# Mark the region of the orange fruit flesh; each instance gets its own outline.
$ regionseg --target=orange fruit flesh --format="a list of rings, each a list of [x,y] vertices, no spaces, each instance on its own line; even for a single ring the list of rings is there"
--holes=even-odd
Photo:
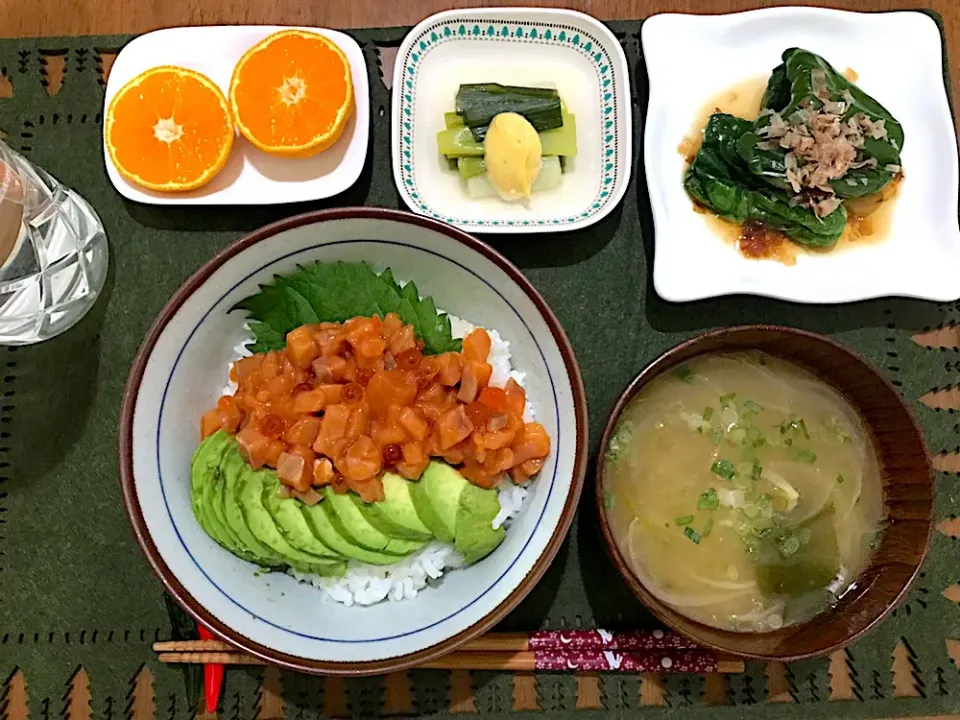
[[[329,146],[338,138],[353,107],[353,92],[349,66],[340,51],[322,37],[283,33],[258,49],[254,49],[241,61],[232,84],[231,100],[241,131],[257,146],[269,151],[319,150]]]
[[[175,71],[163,72],[154,71],[118,97],[110,109],[112,120],[108,141],[114,161],[118,167],[136,181],[148,186],[186,189],[210,178],[222,167],[232,142],[234,130],[222,96],[194,76]]]

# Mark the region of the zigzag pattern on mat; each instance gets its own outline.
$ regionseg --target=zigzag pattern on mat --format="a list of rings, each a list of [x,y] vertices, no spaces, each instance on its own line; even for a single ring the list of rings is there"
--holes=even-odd
[[[466,671],[451,671],[446,696],[428,710],[464,714],[504,711],[542,711],[565,709],[566,699],[554,695],[561,687],[554,684],[556,676],[515,673],[512,679],[512,693],[509,706],[477,696],[473,673]],[[29,683],[21,669],[16,669],[5,682],[0,697],[0,717],[4,720],[26,720],[31,716],[50,717],[50,709],[62,700],[61,716],[66,720],[90,720],[95,691],[84,668],[80,667],[66,680],[63,698],[30,698]],[[284,672],[270,665],[261,672],[254,713],[257,720],[273,720],[302,716],[301,698],[287,698],[284,694]],[[408,673],[393,673],[380,678],[380,698],[375,702],[377,717],[406,716],[427,710],[416,696]],[[891,653],[892,660],[885,694],[898,698],[922,697],[924,691],[910,646],[902,638]],[[130,680],[130,688],[122,712],[129,720],[153,720],[165,717],[163,708],[158,708],[153,687],[153,673],[143,665]],[[830,656],[828,701],[864,700],[864,689],[846,649]],[[640,677],[635,698],[621,698],[620,708],[683,706],[692,704],[691,690],[673,698],[664,686],[661,674],[644,673]],[[316,678],[320,696],[312,710],[330,718],[358,717],[343,678]],[[766,686],[758,703],[797,703],[798,681],[788,665],[769,663],[765,666]],[[605,684],[617,684],[619,677],[588,673],[576,675],[576,710],[610,709]],[[724,705],[732,703],[728,677],[714,674],[693,678],[692,685],[700,684],[699,697],[706,705]],[[213,716],[199,706],[194,715],[195,720],[247,717],[242,708],[225,698]],[[955,663],[960,655],[960,641],[947,641]],[[119,704],[112,700],[107,704],[119,713]]]

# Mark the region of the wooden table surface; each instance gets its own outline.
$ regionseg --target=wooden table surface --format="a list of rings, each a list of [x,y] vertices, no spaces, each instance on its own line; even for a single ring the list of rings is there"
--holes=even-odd
[[[644,18],[660,12],[729,12],[785,4],[773,0],[282,0],[0,0],[0,37],[65,36],[96,34],[140,33],[163,27],[212,24],[287,24],[349,28],[412,25],[434,12],[455,7],[526,5],[573,8],[606,20]],[[795,0],[796,4],[802,4],[862,11],[931,8],[943,17],[949,56],[954,64],[951,74],[952,96],[960,98],[960,73],[956,68],[960,52],[960,0]]]

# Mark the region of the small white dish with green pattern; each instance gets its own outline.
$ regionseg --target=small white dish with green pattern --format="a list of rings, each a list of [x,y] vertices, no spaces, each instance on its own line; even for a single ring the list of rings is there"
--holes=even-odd
[[[424,20],[407,35],[398,51],[393,80],[392,117],[393,176],[402,199],[414,212],[450,223],[468,231],[516,233],[566,231],[586,227],[606,216],[622,199],[629,181],[632,159],[632,109],[628,72],[624,51],[615,37],[602,23],[587,15],[569,10],[525,8],[483,8],[441,12]],[[508,203],[497,198],[471,199],[458,174],[437,151],[437,133],[444,129],[444,114],[453,110],[457,89],[462,83],[493,82],[515,85],[554,84],[569,111],[577,117],[577,156],[568,163],[560,187],[535,194],[527,201]]]

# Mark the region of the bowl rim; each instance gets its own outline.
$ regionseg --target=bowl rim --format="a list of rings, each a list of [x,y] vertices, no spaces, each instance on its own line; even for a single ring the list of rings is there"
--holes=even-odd
[[[541,579],[565,540],[577,508],[586,473],[588,448],[588,420],[585,388],[572,345],[557,317],[539,292],[512,262],[484,242],[455,227],[430,218],[403,211],[377,207],[347,207],[302,213],[268,224],[241,237],[209,259],[178,288],[152,324],[135,357],[124,390],[119,423],[119,479],[124,505],[136,539],[150,566],[165,588],[189,614],[223,640],[269,663],[291,670],[313,674],[344,676],[364,676],[406,670],[442,656],[490,629],[518,605]],[[577,427],[573,477],[559,520],[545,548],[531,570],[500,604],[476,623],[436,644],[411,653],[369,661],[349,662],[317,660],[278,651],[253,641],[221,622],[186,590],[162,558],[148,530],[136,492],[133,469],[133,420],[135,408],[147,363],[163,331],[188,298],[228,260],[257,244],[285,231],[329,221],[356,219],[391,221],[415,225],[441,234],[466,246],[497,265],[535,305],[551,331],[570,379]]]
[[[761,323],[730,326],[702,332],[666,350],[645,366],[627,385],[607,417],[599,446],[594,476],[594,501],[600,529],[606,549],[622,579],[634,595],[656,618],[675,631],[713,650],[756,660],[788,662],[823,657],[854,642],[872,630],[893,611],[917,579],[930,550],[935,522],[931,512],[925,542],[919,560],[901,589],[879,614],[859,630],[842,639],[815,651],[803,653],[757,653],[732,650],[695,635],[674,620],[672,613],[676,613],[698,628],[750,637],[764,633],[735,633],[704,625],[671,608],[654,596],[629,568],[613,537],[606,515],[603,494],[604,452],[617,421],[628,403],[651,381],[679,363],[710,351],[709,347],[684,359],[684,354],[719,338],[748,333],[782,333],[827,346],[857,362],[879,379],[900,407],[922,449],[928,482],[933,486],[933,468],[926,439],[913,413],[898,390],[887,377],[878,371],[862,355],[831,338],[814,332],[787,326]],[[830,382],[820,373],[814,373],[821,381]],[[815,617],[800,626],[817,621]]]

